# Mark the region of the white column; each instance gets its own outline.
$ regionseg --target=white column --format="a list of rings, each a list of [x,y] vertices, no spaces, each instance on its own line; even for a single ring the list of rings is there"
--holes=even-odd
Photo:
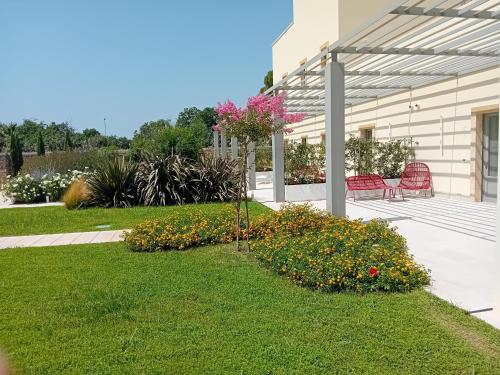
[[[285,202],[285,186],[284,182],[285,177],[284,168],[284,137],[283,133],[273,134],[272,141],[272,154],[273,170],[272,174],[273,180],[273,198],[274,202]]]
[[[227,157],[227,142],[225,133],[222,131],[221,133],[220,131],[221,152],[221,156],[225,158]]]
[[[326,127],[326,185],[327,190],[326,205],[329,212],[335,215],[342,216],[346,216],[345,189],[345,78],[344,65],[338,62],[336,54],[332,54],[332,62],[327,65],[325,71],[325,97],[326,111],[325,115]]]
[[[236,137],[232,137],[231,140],[231,156],[232,160],[236,160],[238,157],[238,144],[237,139]]]
[[[214,139],[213,137],[214,145],[214,153],[215,157],[218,157],[220,155],[219,142],[219,133],[218,131],[214,131],[213,133]]]
[[[247,163],[248,163],[248,190],[256,190],[256,160],[255,156],[256,148],[255,143],[250,143],[249,146],[249,151]]]
[[[497,177],[497,213],[496,222],[497,226],[496,235],[497,244],[498,258],[500,261],[500,141],[499,139],[498,150],[498,162],[497,166],[498,170]],[[499,76],[500,79],[500,65],[498,68]],[[498,125],[500,126],[500,120]],[[499,98],[500,96],[500,91],[499,93]]]

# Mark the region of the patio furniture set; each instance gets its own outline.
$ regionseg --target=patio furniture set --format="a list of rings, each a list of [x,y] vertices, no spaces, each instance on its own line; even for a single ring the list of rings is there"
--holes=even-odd
[[[406,165],[398,185],[394,186],[388,185],[381,176],[376,174],[352,176],[346,178],[346,198],[349,191],[352,192],[353,199],[356,201],[356,191],[363,191],[383,190],[383,200],[388,193],[389,201],[396,196],[397,191],[404,201],[404,195],[403,191],[423,191],[426,198],[429,191],[431,196],[433,195],[432,176],[429,168],[426,164],[419,162],[413,162]]]

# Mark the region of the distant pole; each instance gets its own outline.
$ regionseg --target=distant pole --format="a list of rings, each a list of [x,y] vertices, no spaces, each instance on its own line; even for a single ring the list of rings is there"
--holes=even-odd
[[[107,131],[106,118],[104,118],[104,131],[106,137],[107,135]]]

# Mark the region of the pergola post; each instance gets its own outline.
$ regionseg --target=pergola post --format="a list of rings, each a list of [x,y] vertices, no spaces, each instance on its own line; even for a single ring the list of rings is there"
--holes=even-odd
[[[249,146],[249,150],[247,162],[248,166],[248,190],[256,190],[256,157],[255,151],[256,153],[256,148],[255,143],[250,143]]]
[[[221,156],[224,158],[228,157],[227,156],[227,143],[226,136],[224,131],[222,131],[220,132],[221,152]]]
[[[337,54],[332,54],[332,62],[328,63],[325,69],[325,89],[326,155],[326,203],[327,211],[335,215],[342,216],[346,216],[345,189],[345,77],[344,64],[337,62]]]
[[[220,155],[219,142],[219,133],[218,131],[214,131],[213,133],[214,139],[213,137],[214,147],[214,153],[215,157],[218,157]]]
[[[238,157],[238,142],[236,137],[232,137],[231,140],[231,156],[232,160],[236,160]]]
[[[284,137],[283,133],[277,133],[272,136],[272,155],[273,169],[272,173],[273,181],[273,198],[274,202],[285,202],[285,187],[284,158]]]
[[[499,257],[500,255],[499,247],[500,243],[500,172],[500,159],[500,149],[498,146],[497,148],[498,152],[497,177],[497,205],[496,226],[496,235],[497,247],[497,251],[499,251]],[[499,77],[500,75],[500,68],[499,70]],[[500,127],[500,123],[499,121],[499,125]]]

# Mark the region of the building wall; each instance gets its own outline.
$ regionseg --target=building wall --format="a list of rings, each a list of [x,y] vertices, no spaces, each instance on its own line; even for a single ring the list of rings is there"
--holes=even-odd
[[[481,154],[477,151],[481,149],[481,121],[483,113],[498,112],[500,85],[500,68],[494,68],[425,86],[409,91],[359,105],[346,108],[346,139],[351,135],[359,136],[361,127],[374,126],[374,137],[381,141],[411,137],[415,145],[417,160],[427,163],[432,171],[436,192],[480,199]],[[295,125],[295,132],[287,139],[299,142],[305,135],[310,143],[319,143],[324,132],[324,116],[319,116]]]
[[[346,109],[346,138],[352,135],[359,135],[361,128],[374,126],[374,136],[381,141],[397,138],[411,137],[415,143],[417,159],[429,164],[434,177],[435,190],[440,193],[459,195],[480,200],[481,176],[482,116],[485,112],[498,111],[500,87],[498,67],[429,85]],[[318,54],[325,43],[331,44],[353,32],[388,5],[395,6],[396,0],[294,0],[294,22],[273,44],[273,66],[275,83],[281,80],[283,74],[293,72],[305,58],[310,59]],[[318,116],[295,126],[295,132],[287,139],[299,141],[306,136],[309,143],[319,143],[325,127],[324,116]]]
[[[338,0],[293,0],[294,14],[294,20],[285,33],[278,38],[273,45],[273,70],[275,83],[280,81],[285,73],[290,73],[299,67],[302,60],[311,58],[318,54],[322,45],[326,43],[328,44],[338,39],[339,34],[338,13]]]
[[[319,53],[324,45],[328,46],[342,37],[348,34],[365,22],[383,7],[395,2],[392,0],[293,0],[294,18],[292,23],[274,43],[272,48],[273,58],[274,83],[279,82],[285,73],[290,73],[297,69],[304,60],[311,59]]]

